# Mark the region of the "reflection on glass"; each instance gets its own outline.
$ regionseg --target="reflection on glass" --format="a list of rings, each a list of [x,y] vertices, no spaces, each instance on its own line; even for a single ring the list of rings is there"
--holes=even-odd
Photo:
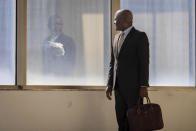
[[[15,81],[15,11],[16,7],[15,6],[15,0],[0,0],[0,85],[14,85]]]
[[[62,30],[63,28],[63,22],[61,17],[57,15],[55,15],[50,17],[48,23],[48,27],[50,31],[50,34],[44,42],[43,45],[43,70],[46,75],[49,74],[54,74],[59,76],[61,75],[70,77],[73,73],[74,69],[75,57],[75,46],[73,41],[71,37],[65,35]]]
[[[30,85],[105,85],[107,80],[107,75],[109,62],[110,50],[110,5],[108,0],[35,0],[28,0],[27,3],[27,84]]]

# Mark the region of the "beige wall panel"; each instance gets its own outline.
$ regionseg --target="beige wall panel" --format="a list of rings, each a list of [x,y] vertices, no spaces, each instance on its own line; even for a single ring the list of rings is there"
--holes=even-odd
[[[114,103],[114,98],[112,101],[108,101],[105,97],[105,91],[0,91],[0,103],[1,107],[0,116],[0,130],[3,131],[117,131],[117,125],[115,116]],[[149,95],[152,102],[159,103],[162,108],[164,117],[165,127],[162,131],[195,131],[196,127],[195,120],[196,122],[196,96],[196,89],[192,89],[163,89],[151,90]]]

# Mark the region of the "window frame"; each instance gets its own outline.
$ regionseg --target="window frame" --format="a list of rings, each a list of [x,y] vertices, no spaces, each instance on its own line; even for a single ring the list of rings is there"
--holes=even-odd
[[[16,43],[15,68],[15,85],[0,85],[0,90],[77,90],[84,90],[90,91],[88,90],[97,91],[101,91],[105,90],[106,86],[71,86],[45,85],[27,85],[26,82],[27,56],[27,7],[27,0],[16,0],[16,35],[15,33],[16,39]],[[109,0],[110,2],[110,20],[111,26],[110,24],[111,34],[111,44],[113,39],[116,32],[114,28],[113,20],[113,16],[114,16],[116,10],[120,9],[120,0]],[[190,87],[192,89],[196,88],[196,83],[195,86],[154,86],[150,86],[150,90],[156,90],[162,88],[183,89],[187,89],[187,87]],[[196,7],[195,9],[195,19],[196,17]],[[196,53],[195,55],[195,62],[196,60]],[[196,39],[196,32],[195,34],[195,39]],[[196,82],[196,76],[195,78],[195,84]],[[196,40],[195,40],[195,46],[196,45],[196,41]],[[195,3],[195,8],[196,6],[196,1]],[[195,65],[195,70],[196,68],[196,63]],[[195,29],[196,31],[196,27],[195,25]],[[195,47],[195,51],[196,50],[196,46]],[[196,75],[196,70],[195,73]]]

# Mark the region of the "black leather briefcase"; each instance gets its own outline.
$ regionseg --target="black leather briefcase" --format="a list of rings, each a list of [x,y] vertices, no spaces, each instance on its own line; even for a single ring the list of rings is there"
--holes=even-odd
[[[149,97],[146,97],[147,101],[147,104],[141,104],[140,102],[141,98],[140,97],[136,106],[132,108],[127,111],[127,115],[130,129],[132,131],[149,131],[162,129],[164,126],[163,120],[162,117],[162,112],[160,106],[160,105],[152,103],[150,101]]]

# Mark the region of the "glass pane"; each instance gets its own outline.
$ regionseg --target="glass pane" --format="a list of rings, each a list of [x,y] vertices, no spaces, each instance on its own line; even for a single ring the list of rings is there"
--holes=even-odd
[[[133,11],[134,19],[133,25],[138,29],[146,32],[149,38],[150,44],[150,86],[194,86],[195,84],[195,0],[121,0],[121,8],[125,8],[129,9]]]
[[[30,85],[104,85],[106,84],[109,61],[110,47],[110,5],[109,0],[27,0],[27,45],[28,49],[27,64],[27,84]]]
[[[15,83],[15,36],[16,18],[16,14],[15,9],[16,11],[16,5],[15,0],[0,0],[0,42],[1,40],[0,45],[0,85],[14,85]]]

